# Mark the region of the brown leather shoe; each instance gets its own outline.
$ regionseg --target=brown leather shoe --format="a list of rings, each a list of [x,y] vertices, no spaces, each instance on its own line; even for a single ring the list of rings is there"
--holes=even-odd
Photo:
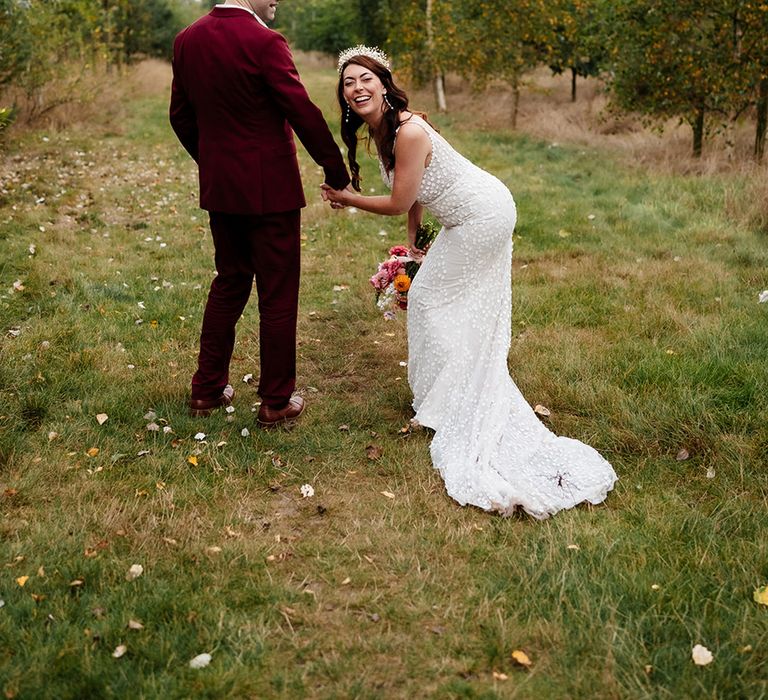
[[[305,406],[305,402],[303,398],[294,395],[289,401],[287,405],[281,409],[273,409],[263,403],[260,407],[257,418],[257,423],[262,427],[267,428],[274,427],[279,425],[290,426],[297,420],[304,410]]]
[[[227,385],[218,398],[206,400],[192,399],[189,402],[189,412],[191,417],[207,417],[216,409],[220,407],[226,406],[231,404],[234,397],[234,390],[231,385]]]

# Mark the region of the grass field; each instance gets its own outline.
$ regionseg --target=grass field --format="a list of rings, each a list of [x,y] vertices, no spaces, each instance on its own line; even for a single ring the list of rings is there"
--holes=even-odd
[[[329,210],[318,201],[318,169],[303,158],[309,205],[305,212],[298,382],[310,408],[295,431],[261,432],[254,426],[255,389],[241,378],[258,374],[257,313],[253,302],[242,319],[232,372],[236,411],[193,420],[185,411],[206,290],[212,276],[212,250],[204,214],[197,209],[196,172],[167,125],[165,91],[132,101],[111,131],[28,132],[7,144],[0,170],[0,365],[0,686],[7,698],[173,697],[313,698],[768,698],[768,608],[753,601],[753,590],[767,583],[768,308],[757,296],[768,284],[768,238],[729,215],[726,207],[749,207],[745,175],[679,176],[625,164],[616,152],[476,128],[461,115],[434,118],[454,146],[508,183],[519,204],[513,277],[514,318],[509,370],[529,401],[550,407],[553,430],[594,444],[613,464],[621,479],[604,506],[572,510],[540,523],[523,516],[504,519],[452,503],[430,465],[427,433],[401,431],[411,417],[404,318],[387,323],[378,315],[367,280],[392,244],[405,242],[404,221]],[[331,120],[335,72],[307,63],[304,80]],[[711,649],[715,661],[699,667],[690,658],[695,643]],[[382,190],[373,160],[366,164],[364,187]],[[533,661],[528,670],[514,665],[510,652],[523,649]],[[206,651],[211,665],[193,670],[188,661]],[[314,497],[301,498],[304,483],[314,486]],[[135,563],[144,568],[137,578],[126,576]]]

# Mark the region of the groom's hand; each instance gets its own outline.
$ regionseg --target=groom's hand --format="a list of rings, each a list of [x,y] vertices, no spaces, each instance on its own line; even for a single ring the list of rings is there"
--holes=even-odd
[[[326,183],[321,184],[321,196],[324,201],[330,203],[331,208],[336,209],[342,209],[346,207],[340,200],[340,192],[334,189]]]

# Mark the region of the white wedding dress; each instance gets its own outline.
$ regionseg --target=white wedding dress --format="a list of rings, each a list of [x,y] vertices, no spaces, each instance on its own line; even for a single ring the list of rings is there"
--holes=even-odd
[[[459,154],[425,121],[415,115],[409,121],[419,125],[431,139],[432,154],[421,183],[417,199],[443,226],[408,292],[408,379],[414,395],[415,422],[435,430],[430,449],[432,460],[444,480],[448,494],[462,505],[470,504],[507,515],[519,507],[535,518],[543,518],[583,502],[601,503],[618,479],[610,464],[591,447],[576,440],[555,435],[542,424],[511,379],[507,364],[511,334],[511,273],[512,233],[516,219],[515,203],[506,185]],[[391,176],[381,169],[386,184],[391,186]]]

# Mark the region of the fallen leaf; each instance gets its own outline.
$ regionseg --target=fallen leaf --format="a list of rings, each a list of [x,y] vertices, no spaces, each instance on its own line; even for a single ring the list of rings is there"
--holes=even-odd
[[[84,549],[84,556],[87,558],[95,558],[98,554],[97,550],[89,547]]]
[[[527,668],[532,665],[531,659],[529,657],[524,651],[520,650],[514,650],[511,654],[511,659],[518,664]]]
[[[209,665],[212,659],[211,654],[207,653],[203,653],[196,656],[190,660],[189,665],[190,668],[197,669],[203,668]]]
[[[710,664],[714,659],[713,654],[705,647],[697,643],[692,650],[692,660],[696,665],[703,666]]]
[[[98,447],[92,447],[87,450],[87,455],[90,457],[95,457],[99,454],[100,450]]]
[[[711,479],[715,478],[716,474],[715,469],[711,466],[707,468],[706,477],[706,478]]]
[[[21,576],[16,579],[17,584],[21,587],[24,587],[28,580],[29,580],[29,576]]]
[[[104,413],[101,413],[96,415],[96,419],[99,425],[103,425],[108,419],[108,414]]]
[[[383,453],[383,449],[379,446],[371,444],[371,445],[366,446],[365,450],[368,459],[372,461],[376,461],[381,457]]]
[[[681,448],[677,454],[676,456],[676,460],[679,461],[684,461],[688,459],[689,459],[689,452],[685,448]]]
[[[351,578],[350,577],[346,577],[341,583],[341,585],[347,585],[351,582]]]
[[[765,585],[754,590],[753,595],[753,600],[759,604],[768,606],[768,585]]]
[[[492,674],[494,680],[499,680],[504,681],[508,680],[508,675],[506,674],[495,671],[493,671]]]
[[[739,653],[749,653],[753,651],[753,649],[752,645],[747,645],[743,646],[738,649]]]
[[[143,571],[143,566],[139,564],[133,564],[129,569],[126,575],[126,580],[131,581],[137,578],[142,575]]]
[[[543,417],[547,417],[551,416],[551,410],[546,407],[540,404],[536,404],[534,408],[534,412],[538,415]]]
[[[132,630],[140,630],[144,629],[144,625],[140,622],[136,620],[130,619],[129,620],[127,624],[127,627]]]
[[[196,456],[195,455],[191,455],[187,458],[187,462],[194,466],[198,466],[198,461]]]
[[[390,499],[394,499],[396,495],[388,491],[382,491],[381,494]]]
[[[84,581],[83,579],[74,579],[74,580],[70,582],[69,586],[72,587],[79,587],[83,586],[85,582]]]
[[[644,668],[644,672],[648,675],[650,675],[651,674],[653,670],[653,666],[651,665],[645,665]]]
[[[117,646],[111,655],[115,658],[121,658],[127,651],[127,647],[128,646],[120,644],[122,645]]]

